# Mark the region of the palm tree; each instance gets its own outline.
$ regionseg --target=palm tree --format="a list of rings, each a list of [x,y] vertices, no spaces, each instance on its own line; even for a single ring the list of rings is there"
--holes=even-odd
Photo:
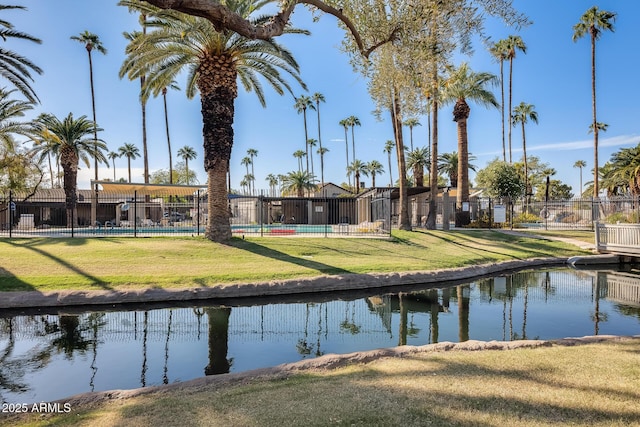
[[[389,174],[390,176],[390,186],[393,186],[392,169],[391,153],[392,153],[395,148],[395,142],[391,140],[387,140],[383,151],[388,155]]]
[[[346,166],[348,182],[348,185],[351,186],[351,182],[349,168],[349,162],[348,141],[348,137],[347,133],[349,125],[349,123],[348,119],[342,119],[339,123],[344,129],[345,138],[346,158]]]
[[[352,144],[352,157],[355,162],[356,159],[355,148],[355,144],[354,127],[359,125],[360,127],[361,123],[358,117],[351,115],[353,116],[351,116],[347,118],[348,124],[351,128]]]
[[[403,124],[408,127],[409,127],[410,131],[410,151],[413,151],[413,128],[417,126],[421,126],[421,124],[418,120],[417,118],[408,118]]]
[[[368,175],[371,176],[372,180],[372,188],[376,188],[375,176],[384,173],[384,169],[382,164],[378,161],[376,160],[372,160],[366,164],[366,167]]]
[[[311,174],[315,176],[314,172],[313,150],[316,145],[317,140],[313,138],[311,138],[307,140],[307,146],[309,147],[308,152],[310,157],[311,167]]]
[[[324,169],[323,158],[323,154],[327,152],[322,150],[323,146],[322,145],[321,135],[320,116],[320,103],[325,102],[325,98],[323,94],[317,92],[312,95],[312,99],[316,104],[317,117],[318,125],[318,139],[319,149],[318,154],[320,154],[321,165],[321,182],[324,186],[324,178],[323,173]],[[322,151],[322,154],[319,152]]]
[[[450,186],[455,187],[457,184],[458,162],[458,153],[454,151],[450,153],[444,153],[439,156],[438,163],[438,171],[444,173],[449,179]]]
[[[188,164],[190,160],[194,160],[197,156],[196,151],[192,147],[188,146],[184,146],[178,150],[177,155],[185,161],[185,165],[187,181],[186,185],[190,185],[189,178],[189,171]],[[226,175],[225,177],[225,185],[226,183]]]
[[[77,36],[70,36],[71,40],[77,41],[84,45],[88,55],[90,76],[90,83],[92,106],[93,120],[96,124],[96,119],[95,96],[93,76],[92,56],[92,52],[94,49],[103,54],[107,53],[106,49],[102,44],[98,36],[86,30]],[[94,162],[95,172],[95,180],[98,181],[98,159],[96,158]],[[97,142],[97,129],[94,132],[94,138]]]
[[[42,75],[42,69],[26,58],[12,51],[0,47],[0,67],[1,71],[0,75],[7,80],[31,103],[38,103],[39,99],[31,86],[32,78],[31,71]],[[5,20],[0,20],[0,38],[5,42],[10,38],[30,41],[41,45],[41,40],[28,34],[21,32],[15,30],[12,24]],[[27,8],[23,6],[9,5],[0,5],[0,11],[9,10],[26,10]]]
[[[244,176],[242,181],[241,181],[241,186],[242,185],[247,187],[245,194],[250,195],[251,195],[252,190],[252,186],[255,180],[255,177],[251,174],[249,173]],[[246,183],[244,184],[242,184],[242,183]]]
[[[458,179],[457,180],[458,172],[458,153],[454,151],[450,153],[444,153],[438,157],[438,172],[443,172],[449,179],[449,184],[453,187],[457,185]],[[468,158],[469,160],[468,169],[473,171],[477,171],[477,166],[471,163],[472,160],[476,160],[476,156],[469,153]]]
[[[164,115],[165,121],[165,129],[166,133],[167,143],[169,158],[169,184],[173,184],[173,168],[172,153],[170,136],[169,127],[168,112],[167,101],[167,95],[168,89],[180,90],[179,86],[177,85],[175,81],[171,81],[168,85],[163,85],[159,93],[154,91],[154,97],[161,93],[163,98]],[[142,125],[146,127],[146,123]]]
[[[579,193],[582,197],[583,186],[582,171],[583,168],[587,166],[586,161],[582,160],[579,160],[574,163],[573,167],[575,168],[579,168],[580,184],[580,189]]]
[[[268,174],[265,180],[267,181],[270,189],[270,192],[271,196],[276,196],[276,188],[279,182],[278,177],[273,174]]]
[[[525,187],[525,191],[527,195],[531,193],[528,180],[528,167],[526,150],[526,146],[525,125],[529,119],[536,124],[538,123],[538,116],[534,105],[522,102],[513,109],[512,120],[514,126],[518,123],[520,123],[522,128],[523,150],[524,169]]]
[[[368,172],[367,165],[359,160],[355,159],[349,167],[350,172],[354,174],[355,180],[355,192],[359,194],[360,188],[360,176],[363,175],[368,176]]]
[[[251,148],[247,149],[247,154],[250,158],[251,170],[251,174],[254,178],[255,176],[254,169],[254,162],[253,160],[255,156],[256,158],[258,154],[258,150]],[[255,194],[255,177],[253,181],[252,184],[252,194],[256,195]]]
[[[77,176],[79,160],[89,167],[91,157],[108,165],[108,162],[103,152],[107,149],[106,144],[101,140],[95,140],[95,132],[103,130],[96,127],[95,123],[84,116],[74,119],[73,114],[69,113],[62,121],[50,114],[43,114],[38,117],[35,124],[38,136],[47,138],[50,143],[57,146],[56,150],[59,154],[60,162],[63,169],[63,186],[65,194],[65,202],[67,218],[67,225],[77,224],[76,206],[77,196]],[[94,138],[89,137],[93,132]]]
[[[598,131],[596,109],[596,82],[595,69],[596,53],[595,49],[596,43],[604,30],[614,31],[613,23],[616,17],[616,13],[602,10],[599,10],[597,6],[593,6],[584,13],[580,18],[580,22],[573,27],[574,32],[573,37],[574,42],[589,33],[591,41],[591,70],[592,108],[593,116],[592,127],[594,135],[594,182],[593,187],[594,191],[593,198],[599,197],[598,168]]]
[[[159,10],[145,3],[134,0],[122,0],[120,4],[145,12],[150,18],[146,23],[146,27],[154,30],[132,41],[126,49],[127,57],[120,71],[121,76],[128,75],[131,79],[147,74],[148,87],[156,87],[155,81],[170,82],[186,68],[188,77],[186,95],[192,99],[199,90],[202,105],[204,150],[204,167],[208,177],[208,204],[209,220],[205,234],[208,239],[215,241],[225,241],[231,238],[226,180],[233,143],[234,102],[237,95],[237,84],[238,78],[245,89],[256,94],[261,104],[265,105],[264,92],[258,76],[263,76],[279,95],[291,90],[282,73],[290,75],[304,88],[299,76],[299,68],[290,52],[273,40],[248,39],[228,30],[217,31],[211,22],[203,18],[187,15],[171,10]],[[255,19],[251,16],[267,3],[261,2],[256,4],[253,0],[231,1],[225,5],[239,16],[254,24],[262,22],[260,18]],[[284,31],[289,33],[302,32],[290,27]]]
[[[320,155],[321,165],[321,185],[324,186],[324,155],[331,150],[325,147],[319,147],[316,153]]]
[[[458,133],[458,153],[459,157],[457,189],[457,200],[458,209],[462,208],[463,204],[469,200],[468,157],[468,146],[467,125],[470,109],[466,101],[471,100],[486,106],[499,107],[494,94],[485,88],[486,84],[495,83],[496,77],[491,73],[476,73],[470,70],[466,63],[462,63],[460,67],[452,73],[445,88],[443,96],[445,102],[455,102],[453,113],[454,119],[457,123]],[[467,225],[469,221],[469,212],[458,211],[456,225]]]
[[[430,164],[430,156],[429,147],[416,147],[416,149],[408,152],[407,155],[407,163],[406,165],[408,169],[412,169],[413,172],[414,182],[417,187],[424,187],[424,168],[427,167],[428,168]]]
[[[506,57],[509,61],[509,98],[508,111],[512,112],[512,91],[513,61],[516,57],[516,53],[518,50],[526,54],[526,46],[521,37],[519,36],[510,35],[504,41],[504,48],[506,51]],[[512,163],[512,150],[511,139],[512,117],[509,113],[508,147],[509,149],[509,163]]]
[[[289,193],[296,193],[298,197],[304,197],[304,192],[316,189],[315,177],[310,174],[306,171],[299,170],[290,172],[286,175],[284,177],[282,181],[282,191]]]
[[[130,183],[132,182],[131,171],[131,159],[135,159],[140,157],[140,152],[138,148],[134,144],[130,143],[125,143],[123,146],[119,147],[119,156],[127,158],[128,166],[128,182]]]
[[[504,61],[508,58],[507,41],[503,39],[498,41],[491,46],[489,50],[491,54],[500,64],[500,75],[501,97],[501,101],[500,103],[501,107],[502,143],[503,161],[506,161],[505,125],[504,85]]]
[[[298,114],[303,113],[304,126],[305,138],[305,150],[307,158],[306,170],[309,171],[309,156],[308,137],[307,124],[306,113],[307,109],[315,109],[311,97],[304,95],[302,95],[297,98],[295,98],[296,100],[294,107],[298,113]]]
[[[116,174],[115,159],[120,157],[120,155],[116,152],[115,152],[112,151],[107,154],[108,160],[109,158],[112,162],[113,170],[113,181],[116,182]]]
[[[298,160],[298,171],[301,172],[303,168],[302,162],[302,158],[306,156],[306,155],[305,151],[301,150],[298,150],[293,153],[293,156],[297,158]]]

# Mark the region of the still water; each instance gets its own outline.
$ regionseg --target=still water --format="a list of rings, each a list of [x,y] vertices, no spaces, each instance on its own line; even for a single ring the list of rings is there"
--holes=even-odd
[[[379,290],[355,294],[297,296],[295,300],[239,300],[232,303],[169,307],[120,307],[116,310],[87,312],[65,310],[31,313],[0,313],[0,401],[10,403],[30,403],[62,399],[82,392],[143,387],[193,379],[200,376],[242,371],[310,358],[329,353],[346,353],[400,345],[421,345],[443,341],[545,339],[604,334],[623,335],[640,335],[640,277],[639,273],[556,269],[524,272],[435,289],[406,288],[388,293]]]

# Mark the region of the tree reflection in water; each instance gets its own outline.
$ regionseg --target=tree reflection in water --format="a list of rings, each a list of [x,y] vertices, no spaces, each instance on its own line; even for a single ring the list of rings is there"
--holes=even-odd
[[[228,342],[229,320],[231,313],[231,308],[227,307],[209,307],[204,309],[208,317],[209,329],[208,345],[209,363],[204,370],[205,375],[212,375],[228,373],[234,360],[227,358],[228,350]]]

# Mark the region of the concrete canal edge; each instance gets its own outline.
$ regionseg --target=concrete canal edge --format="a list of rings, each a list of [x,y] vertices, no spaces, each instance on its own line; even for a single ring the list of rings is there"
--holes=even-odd
[[[326,275],[310,278],[279,280],[252,283],[232,284],[222,284],[206,287],[179,289],[146,289],[121,291],[99,290],[36,292],[38,291],[0,292],[0,309],[40,308],[49,307],[114,305],[118,304],[199,301],[212,299],[219,300],[239,298],[291,295],[298,294],[389,288],[411,285],[423,285],[435,287],[451,282],[459,282],[539,267],[556,267],[569,265],[570,260],[574,260],[573,265],[604,264],[604,257],[595,255],[567,258],[537,258],[521,260],[512,260],[473,266],[427,271],[388,273]],[[617,264],[620,260],[614,256],[608,256],[606,263]]]

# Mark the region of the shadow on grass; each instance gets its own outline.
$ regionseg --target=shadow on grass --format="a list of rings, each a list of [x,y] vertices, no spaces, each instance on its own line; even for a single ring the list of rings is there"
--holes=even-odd
[[[471,233],[478,234],[477,232],[460,232],[452,231],[444,235],[427,231],[424,233],[453,245],[460,247],[470,252],[477,253],[489,253],[514,259],[524,259],[533,256],[548,257],[554,255],[553,250],[552,252],[540,250],[540,247],[545,248],[543,243],[537,244],[533,238],[527,240],[534,240],[531,242],[523,243],[521,238],[495,233],[489,236],[484,233],[479,234],[480,237],[488,242],[502,246],[506,250],[502,251],[490,250],[486,243],[480,242],[468,234]],[[517,255],[510,253],[515,251],[523,254]],[[473,246],[466,243],[472,243],[478,246]],[[551,242],[549,239],[544,242]]]
[[[66,244],[76,246],[80,246],[86,244],[86,239],[27,239],[25,240],[19,240],[15,241],[11,240],[6,241],[7,244],[14,247],[27,249],[36,253],[41,256],[49,259],[72,272],[89,280],[91,285],[99,287],[106,290],[111,290],[112,288],[107,282],[86,272],[74,265],[48,251],[44,250],[39,246],[49,246],[54,242],[60,241],[61,244]],[[16,290],[33,290],[33,286],[24,283],[31,289],[13,289]]]
[[[1,267],[0,268],[0,292],[13,291],[32,291],[36,289],[30,284],[18,278],[8,271]]]
[[[280,251],[263,246],[246,240],[233,239],[225,245],[238,249],[245,250],[258,255],[289,263],[311,269],[323,274],[333,275],[340,274],[350,274],[354,272],[345,269],[322,263],[317,262],[306,258],[293,256]]]

